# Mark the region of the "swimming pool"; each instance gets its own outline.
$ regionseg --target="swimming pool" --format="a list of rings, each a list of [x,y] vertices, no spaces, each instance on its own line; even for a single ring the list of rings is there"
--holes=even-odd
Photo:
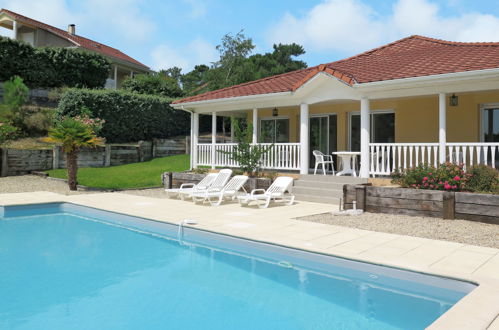
[[[0,207],[0,329],[381,329],[423,329],[476,287],[470,283],[364,263],[186,228],[181,241],[177,239],[177,226],[105,211],[65,203]]]

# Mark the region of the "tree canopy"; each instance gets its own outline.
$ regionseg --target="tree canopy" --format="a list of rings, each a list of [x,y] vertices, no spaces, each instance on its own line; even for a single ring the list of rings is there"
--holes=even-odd
[[[306,68],[307,64],[303,61],[295,59],[305,53],[304,47],[295,43],[273,45],[273,51],[262,54],[252,54],[255,46],[251,38],[247,37],[241,31],[234,35],[229,33],[223,36],[220,44],[215,47],[219,53],[219,59],[214,63],[196,65],[193,70],[184,74],[181,68],[175,67],[165,69],[154,75],[138,75],[125,81],[123,85],[124,89],[144,94],[151,94],[175,98],[175,97],[188,96],[222,88],[300,69]]]

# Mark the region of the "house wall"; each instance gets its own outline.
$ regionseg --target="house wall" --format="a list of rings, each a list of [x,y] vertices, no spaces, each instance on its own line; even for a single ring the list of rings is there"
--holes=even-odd
[[[42,30],[37,28],[35,38],[35,47],[71,47],[75,45],[65,39],[58,36],[47,31]]]
[[[395,142],[402,143],[411,143],[438,142],[438,95],[430,96],[371,101],[371,111],[391,110],[395,112]],[[455,107],[447,106],[447,142],[480,142],[480,123],[481,119],[479,109],[481,104],[494,103],[499,103],[499,91],[458,94],[460,104]],[[336,114],[338,126],[338,150],[348,150],[349,118],[349,113],[360,111],[360,102],[354,101],[337,104],[323,104],[311,105],[309,109],[310,114]],[[290,121],[290,142],[299,142],[299,106],[279,109],[279,116],[288,117]],[[259,119],[272,116],[272,109],[258,109],[258,115]],[[247,121],[252,122],[252,111],[247,110]]]

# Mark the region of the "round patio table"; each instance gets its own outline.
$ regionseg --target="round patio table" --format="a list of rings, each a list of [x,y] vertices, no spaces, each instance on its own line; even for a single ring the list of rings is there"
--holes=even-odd
[[[338,176],[349,174],[355,177],[357,176],[355,169],[357,160],[357,156],[360,156],[360,152],[340,151],[336,152],[332,152],[333,155],[337,155],[340,158],[342,166],[342,170],[336,173],[337,177]]]

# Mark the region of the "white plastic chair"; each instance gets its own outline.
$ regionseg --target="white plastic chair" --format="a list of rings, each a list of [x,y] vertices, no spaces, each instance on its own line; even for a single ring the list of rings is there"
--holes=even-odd
[[[168,198],[176,195],[183,200],[185,195],[192,193],[194,189],[200,191],[208,189],[216,178],[218,174],[216,173],[208,173],[198,184],[190,183],[184,183],[179,187],[181,188],[165,189]]]
[[[249,194],[242,196],[237,197],[239,202],[242,206],[247,205],[252,201],[256,201],[259,208],[267,208],[271,201],[278,202],[284,202],[288,205],[292,205],[294,201],[295,196],[285,192],[289,191],[294,179],[290,177],[279,177],[275,179],[275,180],[267,190],[261,189],[255,189]],[[263,200],[263,204],[259,202]]]
[[[314,175],[316,175],[317,169],[319,165],[322,165],[322,170],[324,175],[326,175],[326,165],[331,165],[331,167],[333,175],[335,174],[334,167],[334,162],[332,156],[333,155],[326,155],[322,153],[322,152],[318,150],[313,150],[313,154],[315,158],[315,162]]]
[[[235,175],[222,189],[214,187],[211,187],[204,191],[200,191],[192,193],[192,198],[195,203],[208,201],[212,206],[219,206],[225,199],[229,199],[234,200],[241,189],[246,193],[246,191],[243,186],[248,181],[248,176],[242,175]]]

